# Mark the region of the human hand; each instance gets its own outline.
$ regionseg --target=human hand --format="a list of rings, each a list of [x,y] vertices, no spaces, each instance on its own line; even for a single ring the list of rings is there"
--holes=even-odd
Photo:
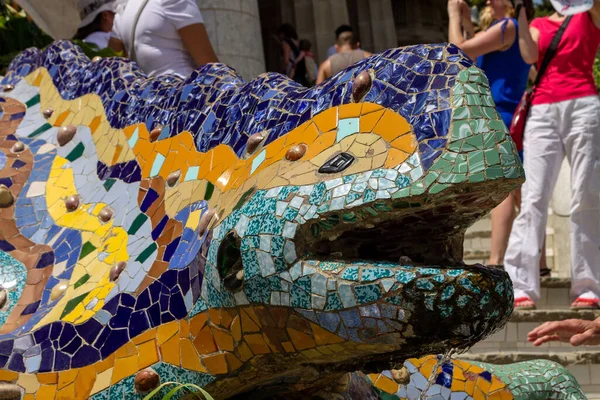
[[[464,1],[465,0],[448,0],[448,14],[450,18],[460,18],[463,6],[467,6],[468,7]]]
[[[600,318],[593,321],[574,319],[562,321],[547,322],[528,333],[528,342],[533,342],[534,346],[539,346],[547,342],[553,341],[570,342],[573,346],[588,345],[600,345]]]
[[[461,8],[461,16],[463,21],[467,22],[471,22],[471,9],[467,3],[463,1]]]

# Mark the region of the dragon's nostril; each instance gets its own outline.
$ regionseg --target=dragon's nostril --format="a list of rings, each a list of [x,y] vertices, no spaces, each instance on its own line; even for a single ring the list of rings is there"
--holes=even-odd
[[[243,282],[243,266],[241,258],[240,245],[239,238],[233,233],[229,233],[223,240],[220,245],[217,254],[217,266],[225,287],[230,290],[235,290],[241,287]]]
[[[354,161],[354,157],[348,153],[343,152],[336,155],[327,161],[318,171],[320,173],[338,173],[343,171],[349,167],[352,163]]]

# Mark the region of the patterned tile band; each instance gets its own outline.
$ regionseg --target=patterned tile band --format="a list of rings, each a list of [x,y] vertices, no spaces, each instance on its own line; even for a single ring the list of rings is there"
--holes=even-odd
[[[172,77],[146,78],[133,63],[116,58],[91,62],[70,42],[56,42],[45,50],[28,49],[11,63],[0,102],[0,239],[1,271],[9,300],[0,311],[0,380],[12,383],[29,399],[89,398],[98,399],[136,398],[162,380],[199,383],[220,399],[261,389],[301,396],[329,386],[346,372],[373,365],[390,366],[418,354],[468,347],[503,326],[512,311],[512,287],[505,272],[461,263],[463,231],[522,182],[524,175],[513,144],[493,105],[486,77],[453,45],[423,45],[385,51],[361,62],[315,88],[306,89],[277,74],[265,74],[245,84],[233,70],[219,63],[202,67],[185,80]],[[363,92],[353,86],[357,76],[370,84]]]

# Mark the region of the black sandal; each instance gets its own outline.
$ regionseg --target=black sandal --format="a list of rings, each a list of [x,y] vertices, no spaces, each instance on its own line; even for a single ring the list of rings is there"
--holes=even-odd
[[[550,277],[551,275],[551,269],[547,268],[542,268],[544,269],[540,269],[540,277]]]

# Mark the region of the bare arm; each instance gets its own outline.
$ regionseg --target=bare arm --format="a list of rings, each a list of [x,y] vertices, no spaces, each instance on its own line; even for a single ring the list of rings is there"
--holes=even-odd
[[[534,28],[530,29],[525,7],[523,6],[518,16],[518,34],[519,46],[522,58],[528,64],[534,64],[538,61],[539,55],[538,41],[539,37],[539,31]],[[533,37],[535,30],[535,38]]]
[[[331,67],[330,60],[328,59],[321,64],[318,70],[318,75],[316,81],[317,85],[321,83],[328,78],[331,74]]]
[[[208,63],[218,62],[218,59],[211,44],[204,24],[196,23],[184,27],[178,30],[180,36],[184,45],[196,64],[197,67]]]
[[[128,56],[127,52],[122,41],[114,37],[110,37],[108,46],[114,51],[118,53],[120,52],[124,55],[123,56],[127,58]]]
[[[595,25],[600,29],[600,1],[595,1],[593,7],[589,12]]]
[[[482,55],[490,53],[494,51],[505,50],[516,40],[517,34],[515,24],[509,21],[503,34],[502,29],[502,24],[496,24],[486,31],[479,34],[468,40],[459,40],[456,42],[451,42],[459,47],[473,60]]]

